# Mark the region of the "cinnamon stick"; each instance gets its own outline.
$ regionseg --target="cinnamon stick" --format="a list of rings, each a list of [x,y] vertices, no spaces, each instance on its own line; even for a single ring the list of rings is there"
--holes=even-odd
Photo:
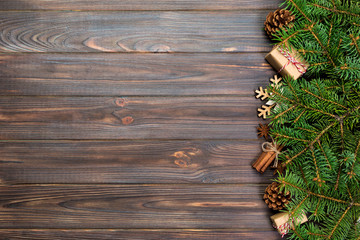
[[[268,158],[264,165],[258,170],[260,173],[264,173],[265,171],[270,165],[274,160],[276,157],[276,153],[274,152],[270,152],[271,154]]]
[[[264,173],[265,171],[269,166],[275,159],[276,157],[276,153],[274,152],[270,152],[271,154],[265,163],[262,168],[259,169],[260,174],[261,173]],[[282,150],[283,146],[279,145],[281,146],[278,146],[277,150],[280,151]]]
[[[274,154],[276,153],[271,151],[269,152],[265,152],[266,154],[260,163],[256,168],[257,171],[261,173],[262,173],[261,170],[268,162],[270,158],[271,159],[273,154]]]
[[[265,152],[263,151],[257,160],[253,163],[252,167],[258,170],[259,172],[258,168],[260,167],[260,168],[266,163],[266,159],[270,156],[269,155],[268,153],[270,152]]]
[[[266,154],[266,152],[262,152],[258,159],[252,164],[252,167],[255,168],[259,165]]]

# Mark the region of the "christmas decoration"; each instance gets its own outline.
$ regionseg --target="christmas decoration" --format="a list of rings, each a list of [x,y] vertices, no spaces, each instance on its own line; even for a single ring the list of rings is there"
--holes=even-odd
[[[270,128],[269,128],[268,124],[259,124],[259,127],[257,127],[258,132],[258,136],[259,138],[264,137],[266,139],[267,139],[269,132]]]
[[[266,89],[265,90],[261,87],[259,87],[259,90],[255,90],[256,95],[257,93],[256,98],[261,98],[259,99],[264,100],[268,98],[269,96],[269,95]]]
[[[283,76],[290,76],[295,80],[302,76],[306,71],[308,67],[307,63],[303,61],[302,57],[292,47],[285,44],[281,44],[274,47],[272,51],[265,56],[265,58],[275,70]]]
[[[263,151],[259,158],[254,162],[252,166],[259,172],[262,173],[264,173],[266,169],[270,166],[273,161],[276,160],[276,162],[279,154],[282,149],[282,146],[277,145],[273,143],[268,142],[264,142],[262,147]]]
[[[277,144],[286,147],[286,154],[277,154],[282,168],[286,169],[276,180],[279,184],[280,191],[291,194],[291,199],[285,207],[289,219],[276,224],[277,229],[287,229],[291,239],[304,239],[315,240],[336,239],[347,240],[360,239],[360,226],[358,222],[360,215],[360,62],[360,5],[359,0],[333,1],[313,0],[286,0],[286,8],[296,16],[296,22],[292,28],[280,30],[273,34],[276,48],[266,57],[276,70],[282,74],[281,87],[273,84],[267,88],[269,98],[278,106],[262,114],[270,118],[270,135]],[[290,224],[305,212],[309,215],[309,222],[300,225],[294,224],[292,228],[281,226],[286,223]],[[305,78],[301,77],[306,70]]]
[[[274,210],[282,210],[285,206],[285,205],[289,203],[290,197],[290,196],[289,192],[285,193],[280,191],[279,185],[280,184],[276,182],[272,182],[266,189],[263,198],[268,207]]]
[[[277,75],[273,75],[275,76],[272,78],[270,78],[270,82],[272,82],[272,85],[270,85],[274,87],[275,86],[279,86],[282,79],[281,76],[279,79]]]
[[[295,226],[297,226],[308,221],[307,216],[303,213],[298,216],[299,217],[293,218],[295,217],[290,218],[290,214],[287,212],[283,212],[285,213],[279,213],[272,216],[270,218],[273,224],[273,227],[277,229],[278,231],[282,236],[283,237],[288,233],[290,229],[295,229]]]
[[[271,108],[275,105],[265,106],[267,105],[262,105],[262,107],[260,108],[258,108],[258,117],[263,117],[261,118],[266,119],[268,115],[269,116],[271,113]]]
[[[283,9],[278,9],[274,12],[271,12],[267,15],[266,20],[264,23],[266,32],[269,37],[272,38],[274,33],[275,33],[281,29],[283,29],[286,27],[292,27],[292,23],[295,19],[295,16],[291,14],[291,12],[287,10]]]

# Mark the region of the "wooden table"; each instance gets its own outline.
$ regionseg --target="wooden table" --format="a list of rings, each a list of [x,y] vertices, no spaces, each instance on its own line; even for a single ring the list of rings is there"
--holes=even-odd
[[[255,128],[261,120],[256,117],[256,110],[262,103],[254,98],[254,91],[259,85],[266,86],[274,72],[263,59],[271,47],[262,29],[266,13],[277,8],[280,1],[256,0],[221,1],[209,0],[126,0],[122,1],[74,0],[0,0],[0,34],[0,129],[0,239],[207,239],[233,240],[238,239],[280,239],[279,235],[272,229],[269,219],[270,213],[262,199],[262,194],[272,175],[270,171],[262,176],[249,166],[261,152]]]

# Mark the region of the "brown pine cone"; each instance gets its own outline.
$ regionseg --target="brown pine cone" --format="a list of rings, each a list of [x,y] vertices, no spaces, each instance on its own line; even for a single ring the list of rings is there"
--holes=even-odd
[[[275,182],[274,182],[268,186],[265,191],[263,198],[268,207],[274,210],[280,210],[284,208],[286,204],[290,201],[290,194],[288,193],[279,192],[279,183]]]
[[[267,15],[266,20],[264,23],[265,27],[265,30],[267,34],[270,38],[273,38],[273,34],[277,32],[279,30],[285,27],[292,27],[292,23],[295,19],[295,17],[290,11],[283,9],[277,9],[275,12],[271,12]]]

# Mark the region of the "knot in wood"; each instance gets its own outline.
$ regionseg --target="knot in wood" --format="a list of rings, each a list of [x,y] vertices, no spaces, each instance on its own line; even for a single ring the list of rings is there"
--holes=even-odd
[[[177,166],[182,167],[188,167],[192,164],[191,163],[184,159],[176,159],[174,162]]]
[[[121,119],[121,120],[124,125],[128,125],[132,123],[133,123],[134,119],[130,116],[128,116]]]
[[[118,98],[116,99],[115,100],[115,104],[120,107],[122,107],[126,106],[126,105],[128,102],[126,98]]]
[[[156,44],[152,46],[151,46],[150,50],[153,52],[157,53],[162,52],[172,52],[170,46],[162,44]]]
[[[182,167],[189,167],[191,164],[191,158],[186,154],[184,154],[186,153],[182,151],[179,151],[175,152],[175,153],[170,156],[172,156],[176,158],[177,158],[174,162],[177,166]]]

